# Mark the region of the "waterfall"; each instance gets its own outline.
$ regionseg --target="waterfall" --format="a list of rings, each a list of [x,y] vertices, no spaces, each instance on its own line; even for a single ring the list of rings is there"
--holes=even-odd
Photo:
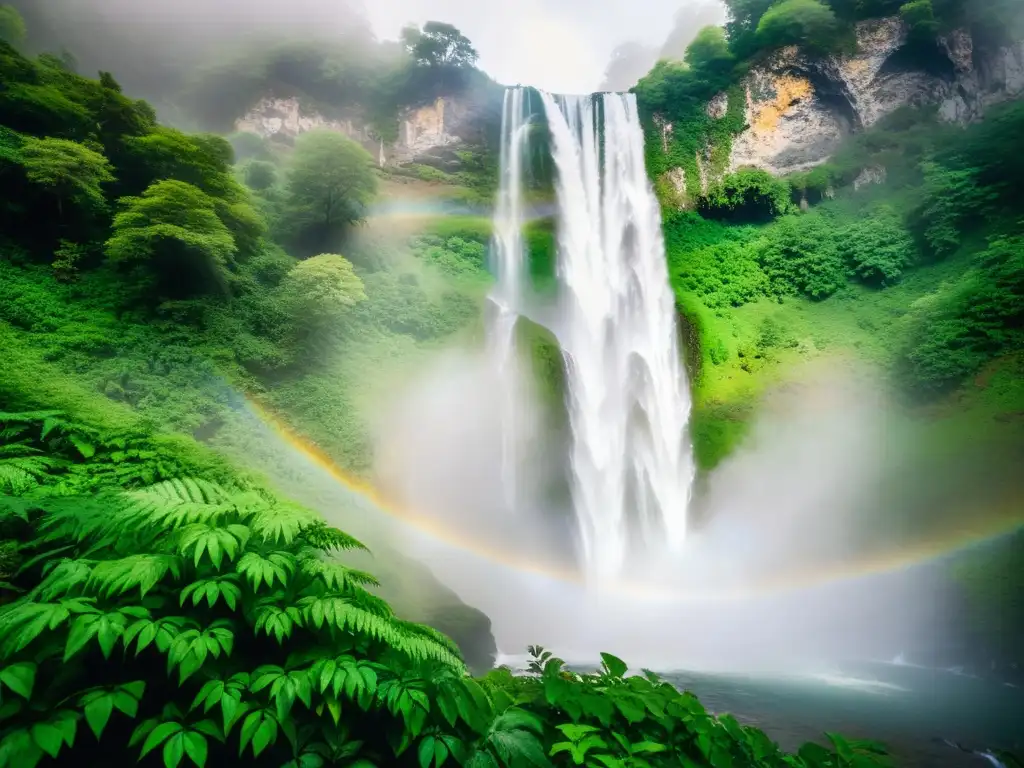
[[[558,305],[551,328],[561,345],[566,367],[568,411],[572,437],[569,459],[573,502],[582,559],[590,579],[615,579],[632,556],[678,551],[686,535],[687,509],[694,469],[686,433],[690,401],[680,356],[674,301],[669,285],[658,203],[646,175],[642,130],[633,95],[557,96],[540,93],[550,132],[552,157],[556,169]],[[514,359],[513,329],[523,301],[525,261],[523,252],[522,163],[525,128],[521,89],[506,90],[501,157],[501,185],[495,221],[494,247],[497,284],[491,296],[497,311],[491,325],[491,347],[500,363],[511,366]]]
[[[517,475],[518,455],[515,432],[518,371],[516,367],[515,328],[522,309],[525,258],[522,231],[524,225],[523,164],[529,127],[529,116],[524,107],[524,89],[517,88],[505,90],[503,105],[499,192],[493,223],[491,258],[496,281],[489,297],[488,344],[500,382],[502,438],[501,452],[503,497],[507,508],[515,509],[517,498]]]

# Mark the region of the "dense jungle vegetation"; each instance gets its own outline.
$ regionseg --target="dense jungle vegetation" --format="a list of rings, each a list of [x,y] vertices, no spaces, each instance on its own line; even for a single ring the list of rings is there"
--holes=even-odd
[[[403,586],[389,551],[375,543],[381,580],[351,564],[364,545],[325,523],[296,486],[285,494],[248,468],[281,462],[271,446],[254,455],[244,403],[252,397],[273,407],[347,469],[365,473],[372,461],[364,403],[391,371],[479,323],[489,226],[477,220],[449,218],[413,232],[352,234],[389,178],[362,147],[335,134],[310,132],[287,149],[245,136],[187,133],[161,123],[149,103],[125,95],[116,72],[81,77],[73,52],[30,56],[17,51],[27,32],[17,13],[0,6],[0,498],[0,768],[61,762],[95,765],[131,760],[170,768],[219,762],[313,768],[320,765],[617,766],[866,766],[887,764],[880,746],[829,735],[829,748],[813,744],[786,756],[759,730],[707,713],[697,700],[648,674],[626,677],[626,665],[610,655],[596,674],[578,675],[537,647],[530,677],[513,677],[504,669],[473,679],[465,670],[488,667],[487,620],[464,606],[443,621],[422,605],[396,612]],[[1020,177],[1008,148],[1024,114],[1013,104],[965,134],[938,126],[928,114],[906,114],[855,140],[827,166],[797,180],[743,172],[710,191],[695,210],[665,214],[673,287],[693,330],[698,401],[695,440],[702,466],[714,467],[740,440],[758,393],[792,361],[848,345],[888,365],[908,397],[938,400],[963,392],[980,371],[986,383],[974,412],[1005,413],[1020,399],[1021,239],[1012,202]],[[409,29],[402,50],[375,49],[382,59],[346,58],[355,46],[298,47],[288,43],[233,54],[200,73],[165,69],[149,83],[176,124],[226,131],[244,102],[281,87],[338,111],[354,106],[372,114],[385,140],[398,107],[484,82],[470,44],[452,27]],[[659,65],[637,92],[648,115],[670,104],[695,136],[709,126],[703,104],[722,87],[731,88],[769,3],[763,10],[733,8],[734,28],[700,35],[681,65]],[[458,174],[422,166],[405,173],[482,194],[493,181],[493,156],[469,152]],[[536,278],[542,282],[552,260],[551,231],[543,221],[528,232]],[[853,194],[848,185],[864,165],[886,166],[887,182]],[[932,12],[943,25],[967,7],[938,2]],[[537,361],[555,377],[558,359],[541,343]],[[778,8],[766,34],[794,35]],[[671,160],[651,155],[652,174],[671,168]],[[857,15],[834,5],[837,29]],[[741,128],[735,111],[713,130]],[[1003,580],[1004,597],[1022,593]]]
[[[933,454],[962,455],[965,449],[994,468],[985,491],[1002,486],[1019,507],[1021,489],[1012,466],[1020,464],[1024,442],[1024,236],[1017,137],[1024,128],[1024,104],[1017,100],[991,109],[982,122],[965,127],[943,123],[934,107],[904,108],[847,139],[827,164],[783,179],[750,167],[728,172],[733,138],[746,127],[744,76],[782,46],[797,45],[812,56],[852,51],[856,21],[899,14],[909,27],[899,66],[928,68],[935,59],[936,37],[958,27],[970,31],[976,49],[1001,46],[1024,30],[1024,8],[1014,2],[882,2],[729,0],[730,23],[700,31],[682,60],[663,60],[634,88],[646,122],[648,167],[661,200],[671,279],[687,329],[696,403],[692,427],[698,462],[706,471],[715,467],[743,442],[765,391],[799,379],[805,363],[824,358],[866,361],[879,371],[903,406],[909,427]],[[974,559],[960,575],[972,594],[971,622],[1003,658],[1019,658],[1024,615],[1024,584],[1020,579],[1024,542],[1019,535]],[[722,111],[713,115],[707,105],[717,97]]]
[[[500,669],[477,681],[467,675],[461,649],[439,631],[397,618],[369,573],[343,565],[338,556],[364,546],[194,439],[229,429],[240,399],[271,381],[282,385],[359,335],[429,342],[477,315],[471,295],[484,281],[482,236],[470,224],[419,235],[410,245],[417,272],[381,247],[343,255],[316,252],[362,216],[379,180],[364,149],[334,134],[307,134],[284,159],[258,149],[238,168],[232,144],[213,134],[190,135],[159,125],[147,103],[127,98],[109,72],[94,80],[75,75],[59,57],[27,58],[0,42],[0,172],[4,177],[0,311],[4,374],[0,382],[0,531],[0,766],[26,768],[52,761],[89,765],[130,760],[169,767],[223,763],[293,766],[441,765],[448,761],[473,766],[732,764],[814,766],[882,764],[882,748],[832,735],[830,750],[810,743],[797,756],[785,755],[761,732],[708,714],[696,699],[649,674],[626,678],[626,664],[609,655],[597,674],[573,674],[543,649],[534,649],[534,675],[519,679]],[[438,273],[448,287],[430,295],[420,282]],[[334,434],[359,452],[354,429]]]

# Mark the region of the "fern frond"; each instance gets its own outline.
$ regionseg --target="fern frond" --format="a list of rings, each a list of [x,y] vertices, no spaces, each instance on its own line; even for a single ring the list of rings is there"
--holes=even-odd
[[[116,493],[90,495],[75,495],[38,499],[37,507],[47,513],[39,525],[41,543],[60,541],[68,538],[81,543],[88,539],[100,539],[138,533],[137,523],[133,526],[126,518],[123,495]]]
[[[268,588],[273,587],[275,578],[281,586],[286,586],[296,567],[295,557],[291,553],[284,551],[270,553],[266,555],[254,552],[246,552],[239,560],[236,566],[236,571],[249,581],[254,592],[259,591],[261,583],[265,583]]]
[[[276,544],[280,543],[291,544],[299,535],[301,531],[319,521],[318,516],[313,512],[301,506],[287,503],[279,503],[261,510],[253,517],[250,523],[254,534],[262,538],[264,542]]]
[[[319,578],[329,590],[344,592],[356,585],[381,586],[379,582],[370,574],[359,570],[349,568],[339,563],[326,561],[315,556],[301,561],[301,567],[302,573],[311,578]]]
[[[62,411],[30,411],[26,412],[0,412],[0,423],[7,424],[11,423],[16,424],[31,424],[44,421],[50,418],[58,417],[62,415]]]
[[[38,598],[48,601],[67,596],[71,593],[84,587],[92,572],[92,563],[78,559],[60,559],[39,585],[29,593],[29,598]]]
[[[274,637],[279,644],[283,644],[284,640],[291,636],[294,626],[304,626],[304,618],[300,610],[293,606],[282,608],[278,604],[281,596],[273,596],[262,600],[258,603],[254,614],[256,619],[254,629],[257,635],[262,631],[269,636]]]
[[[42,449],[33,446],[23,441],[0,444],[0,459],[11,456],[16,457],[39,454],[43,453]]]
[[[0,614],[0,658],[5,658],[21,651],[45,632],[55,630],[70,620],[73,615],[87,613],[99,613],[88,598],[74,598],[50,602],[40,603],[30,599],[22,599],[6,607]]]
[[[5,442],[9,442],[15,438],[25,434],[30,428],[30,424],[11,424],[1,427],[0,428],[0,441]]]
[[[327,627],[387,642],[387,638],[393,636],[393,628],[390,622],[390,617],[384,617],[358,607],[349,600],[348,596],[338,595],[306,596],[299,600],[297,605],[307,623],[318,629]]]
[[[127,512],[144,519],[146,523],[172,528],[195,523],[216,523],[234,515],[239,511],[232,501],[230,493],[218,485],[204,480],[189,478],[176,478],[125,494],[130,500]]]
[[[362,610],[369,612],[382,617],[389,618],[394,616],[394,611],[388,602],[382,598],[369,592],[361,587],[353,586],[345,593],[348,600],[354,605]]]
[[[461,650],[453,640],[444,634],[428,626],[412,622],[396,620],[395,624],[406,634],[440,646],[462,663],[462,655]],[[430,656],[441,662],[442,658]]]
[[[0,452],[0,491],[9,492],[15,494],[22,493],[37,485],[41,480],[49,475],[50,470],[62,464],[60,460],[54,457],[39,455],[10,455],[5,457]],[[36,450],[25,446],[0,446],[0,448],[20,448],[27,453]]]
[[[193,606],[197,606],[205,599],[211,609],[219,599],[223,599],[229,609],[235,610],[243,595],[237,583],[238,576],[234,574],[229,574],[215,579],[204,579],[191,583],[181,592],[180,603],[183,607],[185,603],[190,597]]]
[[[323,520],[319,520],[306,527],[301,532],[302,538],[312,546],[324,552],[335,550],[343,551],[348,550],[355,550],[370,551],[363,543],[351,536],[335,528],[328,526]]]
[[[181,579],[181,561],[178,556],[166,554],[138,554],[115,560],[101,561],[94,566],[85,588],[107,598],[122,594],[137,587],[140,591],[140,598],[144,596],[169,574],[175,579]]]
[[[382,616],[359,607],[346,595],[306,596],[299,601],[298,606],[307,625],[319,629],[326,627],[379,641],[416,661],[435,661],[456,669],[465,668],[456,646],[448,639],[428,628],[398,620],[391,616]]]
[[[225,555],[229,561],[234,561],[245,545],[250,535],[250,529],[244,525],[232,524],[223,528],[203,523],[197,523],[180,530],[177,547],[180,554],[187,555],[191,549],[195,566],[198,566],[205,553],[218,570]]]

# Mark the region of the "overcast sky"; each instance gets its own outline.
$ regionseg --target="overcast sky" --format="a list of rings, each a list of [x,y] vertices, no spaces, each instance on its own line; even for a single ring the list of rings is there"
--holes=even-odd
[[[480,67],[502,84],[527,84],[562,93],[588,93],[598,88],[612,51],[619,44],[630,40],[660,47],[671,28],[676,10],[694,0],[365,0],[366,13],[378,37],[393,40],[404,23],[438,20],[455,24],[472,40],[480,54]]]
[[[340,33],[360,17],[367,21],[379,39],[396,40],[403,25],[434,20],[455,24],[473,42],[480,54],[479,66],[501,84],[526,84],[561,93],[588,93],[598,89],[615,47],[631,41],[659,50],[672,28],[675,15],[682,7],[704,6],[710,0],[6,0],[21,8],[32,27],[50,47],[69,45],[75,54],[89,57],[89,64],[115,66],[116,75],[130,79],[125,63],[105,47],[146,49],[154,35],[159,42],[177,41],[182,57],[190,57],[189,44],[202,41],[231,46],[242,34],[270,30],[300,35]]]

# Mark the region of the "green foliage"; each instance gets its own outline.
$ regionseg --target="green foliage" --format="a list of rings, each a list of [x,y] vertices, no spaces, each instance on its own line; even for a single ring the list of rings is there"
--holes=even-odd
[[[689,67],[694,70],[715,71],[730,68],[735,61],[730,50],[724,28],[716,26],[708,26],[701,29],[686,50],[684,60]]]
[[[692,694],[680,691],[650,671],[626,678],[626,663],[606,653],[600,670],[590,674],[569,673],[561,660],[542,648],[530,647],[532,677],[514,677],[501,668],[484,677],[486,688],[516,704],[494,720],[486,743],[491,759],[479,765],[506,765],[516,746],[522,751],[522,764],[562,766],[581,765],[621,768],[627,766],[650,767],[675,765],[818,766],[889,765],[883,746],[870,742],[850,741],[831,733],[832,750],[810,744],[801,749],[800,756],[786,756],[758,729],[741,725],[729,715],[718,717],[709,714]],[[531,735],[542,738],[543,752],[534,757]],[[494,737],[503,730],[505,734],[500,740]]]
[[[408,335],[418,340],[436,339],[451,334],[479,317],[479,305],[465,294],[448,289],[437,295],[430,295],[417,274],[383,271],[364,276],[368,299],[354,310],[354,318],[369,326],[398,334]]]
[[[934,40],[939,31],[939,25],[935,17],[933,5],[931,0],[913,0],[900,7],[899,11],[902,19],[907,25],[909,38],[914,41],[929,42]]]
[[[245,166],[244,179],[247,186],[256,191],[266,191],[275,185],[277,181],[277,168],[273,163],[262,160],[252,160]]]
[[[702,193],[701,178],[720,178],[728,170],[733,138],[745,128],[744,94],[734,74],[733,62],[724,56],[717,33],[706,31],[693,43],[692,67],[680,62],[661,60],[634,88],[645,129],[645,149],[648,172],[655,180],[663,205],[676,196],[665,182],[664,175],[679,168],[685,175],[684,199],[675,201],[676,205],[696,200]],[[728,108],[723,116],[709,114],[708,103],[722,92],[728,97]]]
[[[412,250],[419,258],[438,267],[441,271],[451,276],[470,275],[482,273],[485,267],[486,249],[483,243],[473,240],[466,240],[460,237],[451,237],[444,239],[435,235],[427,235],[414,238],[411,243]]]
[[[981,186],[978,182],[978,170],[971,168],[951,169],[926,160],[922,165],[924,177],[923,202],[920,215],[923,225],[923,234],[934,255],[939,258],[946,257],[959,247],[964,226],[975,218],[984,206],[996,198],[994,191]]]
[[[320,327],[333,325],[358,303],[366,300],[363,282],[354,272],[351,262],[342,256],[334,254],[322,254],[297,263],[281,282],[281,290],[286,306],[301,325]]]
[[[124,198],[120,202],[122,209],[114,218],[112,236],[106,243],[106,254],[113,262],[140,266],[155,277],[158,290],[162,296],[173,298],[187,297],[214,287],[223,289],[229,264],[237,248],[231,233],[217,215],[214,201],[199,189],[185,182],[168,180],[154,183],[139,197]]]
[[[775,178],[765,170],[745,168],[729,174],[709,185],[708,191],[697,199],[697,207],[703,216],[713,219],[727,219],[742,222],[767,221],[791,211],[793,207],[791,201],[791,189],[787,181]]]
[[[932,394],[945,392],[980,370],[987,361],[1020,348],[1024,341],[1024,238],[1015,236],[995,238],[974,259],[974,268],[964,280],[915,307],[910,343],[900,356],[900,369],[911,386]]]
[[[857,277],[867,284],[879,287],[892,284],[898,280],[905,269],[915,261],[915,245],[899,214],[893,206],[886,204],[879,204],[865,211],[864,217],[853,222],[841,231],[838,239],[841,251]]]
[[[474,65],[478,58],[478,53],[473,47],[470,40],[451,24],[429,20],[421,29],[406,27],[402,33],[403,41],[409,53],[418,63],[432,67],[469,67]]]
[[[454,643],[436,631],[397,619],[385,602],[365,590],[374,577],[339,563],[338,556],[363,544],[319,520],[316,515],[250,484],[232,485],[178,474],[159,482],[120,472],[133,445],[146,446],[148,435],[122,439],[51,412],[0,413],[1,478],[20,495],[1,497],[0,516],[18,520],[18,569],[0,612],[0,694],[4,699],[0,749],[5,765],[34,766],[47,756],[79,762],[143,760],[152,753],[167,767],[264,760],[276,765],[378,764],[428,766],[446,763],[503,768],[570,765],[591,754],[603,765],[671,765],[683,759],[745,760],[750,766],[852,766],[855,753],[867,756],[858,765],[881,764],[877,746],[831,737],[837,749],[786,757],[760,731],[708,715],[692,696],[651,675],[626,678],[626,663],[606,653],[598,674],[574,675],[542,648],[532,649],[537,676],[515,678],[499,669],[478,682],[467,677]],[[37,458],[35,464],[5,460],[17,455]]]
[[[846,284],[848,271],[837,242],[833,223],[825,216],[818,213],[784,216],[766,234],[766,238],[759,246],[759,260],[768,278],[772,291],[778,295],[801,294],[816,300],[826,299]]]
[[[13,45],[17,45],[23,42],[27,33],[26,24],[16,8],[9,5],[5,4],[0,6],[0,41]]]
[[[801,45],[813,50],[827,51],[835,46],[839,29],[836,17],[832,9],[819,0],[784,0],[773,5],[763,14],[757,26],[757,39],[759,44],[766,48],[774,48],[789,45]]]
[[[63,206],[65,202],[71,202],[85,207],[104,208],[105,202],[101,185],[114,180],[109,163],[103,155],[81,144],[63,139],[25,137],[20,149],[21,162],[28,180],[43,187],[56,198],[59,215],[63,216]]]
[[[363,218],[367,206],[376,190],[376,178],[373,172],[373,159],[360,145],[336,132],[328,131],[314,131],[302,135],[297,141],[287,169],[287,195],[285,213],[280,227],[285,236],[306,252],[311,248],[315,252],[334,243],[345,228]]]

